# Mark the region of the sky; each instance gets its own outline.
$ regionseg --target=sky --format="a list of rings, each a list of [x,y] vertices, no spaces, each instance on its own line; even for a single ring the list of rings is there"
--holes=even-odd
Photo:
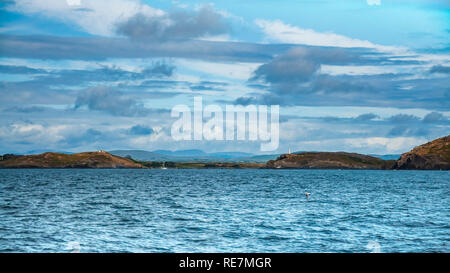
[[[256,0],[190,1],[98,0],[8,0],[0,2],[0,153],[37,153],[47,151],[79,152],[97,150],[136,149],[149,151],[164,149],[169,150],[200,149],[207,152],[245,152],[261,154],[259,141],[221,141],[193,140],[175,141],[171,136],[171,127],[176,118],[171,117],[171,108],[178,104],[193,105],[194,97],[201,96],[205,105],[280,105],[280,146],[274,153],[293,151],[342,151],[372,154],[399,154],[425,142],[450,134],[450,1],[401,0],[283,1]]]

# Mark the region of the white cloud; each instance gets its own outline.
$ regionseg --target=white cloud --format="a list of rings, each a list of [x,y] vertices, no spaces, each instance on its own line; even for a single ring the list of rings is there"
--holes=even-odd
[[[385,137],[370,137],[366,138],[340,138],[336,139],[332,138],[324,140],[302,141],[288,139],[288,143],[290,143],[292,148],[297,151],[338,151],[353,152],[367,154],[400,154],[411,150],[411,149],[428,141],[426,138],[404,137],[387,138]]]
[[[320,70],[321,73],[335,76],[338,75],[373,75],[390,73],[394,74],[401,73],[407,73],[407,72],[411,73],[415,70],[421,69],[423,66],[408,65],[410,66],[404,65],[395,65],[373,66],[362,66],[346,65],[348,66],[340,65],[321,65]]]
[[[424,138],[406,137],[387,138],[385,137],[371,137],[367,138],[358,138],[346,139],[345,142],[346,145],[364,150],[369,150],[382,151],[385,153],[403,153],[410,150],[415,147],[424,143],[428,141]]]
[[[10,9],[21,13],[42,15],[47,17],[56,19],[71,24],[75,24],[88,33],[105,36],[110,36],[114,35],[115,24],[120,20],[124,20],[138,13],[142,13],[148,16],[160,16],[164,14],[163,10],[155,9],[136,0],[101,0],[91,1],[69,0],[65,1],[61,0],[42,0],[38,1],[32,0],[16,0],[14,5]]]
[[[372,6],[373,5],[377,5],[377,6],[381,5],[381,0],[368,0],[366,1],[368,5]]]
[[[255,20],[255,22],[258,27],[260,27],[269,38],[280,42],[287,43],[301,44],[319,46],[355,47],[373,48],[375,45],[368,41],[363,41],[332,33],[323,33],[317,32],[311,29],[304,29],[286,24],[279,20],[271,21],[259,19]]]
[[[311,29],[305,29],[287,24],[279,20],[270,21],[261,19],[256,19],[255,23],[266,35],[268,39],[284,43],[300,44],[316,46],[328,46],[350,48],[354,48],[358,47],[363,48],[372,48],[382,52],[400,53],[404,54],[408,53],[406,49],[401,47],[385,46],[373,43],[369,41],[356,39],[330,32],[317,32]]]
[[[9,126],[0,127],[0,137],[3,142],[13,142],[19,139],[24,142],[45,143],[55,143],[64,139],[63,134],[69,130],[69,127],[65,125],[61,125],[45,126],[38,124],[12,124]]]
[[[224,42],[232,41],[236,41],[237,40],[232,40],[228,34],[221,34],[223,35],[208,36],[200,37],[199,40],[209,41]]]

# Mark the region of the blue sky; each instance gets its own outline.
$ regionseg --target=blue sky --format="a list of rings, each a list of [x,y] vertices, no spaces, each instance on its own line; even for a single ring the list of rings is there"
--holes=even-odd
[[[200,149],[211,152],[236,151],[259,153],[259,143],[250,141],[173,141],[170,135],[171,124],[170,109],[180,103],[192,105],[194,96],[202,96],[205,104],[280,104],[280,152],[291,150],[338,151],[384,154],[402,153],[419,144],[450,133],[450,4],[446,1],[366,0],[330,1],[212,1],[64,0],[18,0],[1,2],[0,11],[0,153],[25,153],[48,150],[73,152],[102,149],[141,149],[146,150],[169,149]]]

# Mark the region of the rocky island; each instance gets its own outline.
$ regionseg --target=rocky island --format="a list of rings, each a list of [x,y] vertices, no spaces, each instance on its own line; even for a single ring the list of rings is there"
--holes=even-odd
[[[267,166],[269,168],[312,169],[392,169],[395,162],[394,160],[384,160],[374,157],[355,153],[335,152],[303,152],[305,153],[291,154],[283,154],[275,160],[268,161]]]
[[[145,167],[129,159],[115,156],[103,151],[98,151],[96,152],[88,152],[72,154],[54,153],[49,152],[37,155],[12,155],[4,156],[0,162],[0,168],[143,168]]]
[[[450,135],[435,140],[419,146],[415,148],[409,152],[402,154],[399,160],[397,160],[394,166],[395,169],[410,169],[433,170],[450,170]]]
[[[289,154],[282,154],[275,160],[268,161],[267,168],[288,169],[388,169],[433,170],[450,170],[450,135],[435,140],[419,146],[404,154],[397,160],[384,160],[371,156],[353,153],[337,152],[308,152]]]

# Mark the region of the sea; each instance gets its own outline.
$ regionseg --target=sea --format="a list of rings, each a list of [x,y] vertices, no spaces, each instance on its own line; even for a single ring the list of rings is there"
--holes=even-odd
[[[450,252],[450,171],[324,170],[215,169],[1,169],[0,174],[0,252],[284,252]]]

